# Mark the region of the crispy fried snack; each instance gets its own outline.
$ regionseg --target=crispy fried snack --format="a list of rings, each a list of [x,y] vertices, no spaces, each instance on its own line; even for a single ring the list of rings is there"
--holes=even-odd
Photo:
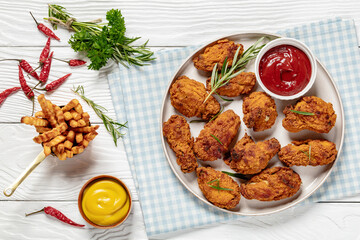
[[[199,135],[196,139],[194,145],[194,152],[198,159],[205,161],[213,161],[218,159],[222,157],[223,153],[227,152],[228,148],[232,141],[235,137],[240,127],[240,117],[231,110],[227,110],[221,114],[213,121],[207,123],[201,131]]]
[[[210,96],[204,104],[204,101],[208,94],[205,89],[204,84],[189,78],[185,76],[181,76],[173,83],[170,89],[170,98],[172,106],[178,111],[187,117],[191,117],[196,116],[201,118],[205,120],[209,120],[220,111],[220,105],[218,101],[214,97]]]
[[[301,98],[296,104],[295,106],[289,106],[285,108],[283,112],[286,115],[282,122],[283,127],[290,132],[298,132],[302,130],[306,129],[320,133],[327,133],[334,127],[336,120],[337,115],[336,115],[331,103],[327,103],[320,98],[315,96],[307,96]],[[314,115],[305,115],[298,113],[293,112],[291,110],[306,112]]]
[[[21,123],[24,123],[28,125],[32,125],[36,127],[44,127],[48,126],[49,122],[46,120],[41,118],[25,116],[21,118]]]
[[[265,130],[271,128],[274,124],[278,115],[276,108],[275,101],[267,94],[263,92],[253,92],[248,96],[244,98],[243,103],[243,111],[244,115],[243,120],[245,124],[248,128],[252,128],[256,132]]]
[[[280,143],[276,138],[272,138],[268,140],[260,142],[255,143],[252,138],[245,133],[245,135],[242,139],[238,141],[230,153],[230,158],[224,160],[226,164],[230,166],[230,168],[239,173],[244,174],[255,174],[260,172],[265,169],[269,162],[276,154],[280,149]]]
[[[204,53],[198,55],[193,58],[194,65],[197,69],[205,71],[211,72],[216,63],[219,70],[221,69],[224,61],[227,56],[228,66],[232,66],[232,62],[235,54],[238,48],[240,47],[239,56],[243,53],[244,49],[242,44],[235,44],[234,42],[227,39],[223,39],[218,41],[213,45],[205,49]]]
[[[236,97],[241,95],[244,94],[248,94],[254,88],[256,81],[256,77],[254,73],[252,72],[243,72],[233,78],[225,85],[217,89],[216,92],[217,93],[222,96],[232,97]],[[210,84],[211,79],[209,78],[208,77],[206,84],[206,90],[210,92],[211,90],[211,82]]]
[[[42,111],[35,113],[36,117],[23,117],[20,122],[33,125],[40,134],[32,139],[37,143],[42,143],[44,148],[45,155],[47,156],[53,153],[61,160],[66,160],[66,158],[71,158],[75,154],[81,153],[97,135],[96,131],[99,127],[99,125],[94,126],[90,126],[89,113],[84,112],[78,100],[74,99],[69,102],[65,107],[61,108],[50,101],[45,99],[44,95],[40,95],[38,98]]]
[[[209,201],[216,206],[221,208],[230,209],[234,208],[239,203],[240,199],[240,187],[231,177],[226,174],[216,170],[210,167],[199,167],[196,171],[198,177],[198,181],[199,187],[206,198]],[[224,188],[224,190],[216,189],[212,187]]]
[[[336,158],[337,154],[336,145],[332,142],[325,140],[315,140],[310,139],[302,141],[294,141],[286,146],[282,148],[278,154],[280,161],[281,161],[288,166],[294,166],[292,165],[301,166],[309,166],[307,165],[313,166],[324,165],[332,163]]]
[[[182,172],[187,173],[193,172],[198,166],[196,158],[193,151],[194,140],[191,136],[190,128],[189,125],[184,117],[177,115],[172,115],[167,122],[163,122],[163,134],[169,144],[170,148],[175,152],[177,159],[177,163],[180,167]]]
[[[279,200],[290,197],[297,193],[300,188],[301,184],[301,179],[299,175],[291,169],[287,167],[274,167],[265,170],[251,178],[249,182],[240,186],[241,193],[245,198],[250,199],[256,199],[262,201],[272,201]]]

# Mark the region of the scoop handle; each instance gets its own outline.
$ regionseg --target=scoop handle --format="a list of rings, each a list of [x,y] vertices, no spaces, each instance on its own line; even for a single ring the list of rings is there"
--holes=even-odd
[[[5,189],[4,190],[3,192],[5,196],[9,197],[14,193],[17,188],[25,179],[46,157],[46,156],[43,150],[33,161],[21,174],[10,186]]]

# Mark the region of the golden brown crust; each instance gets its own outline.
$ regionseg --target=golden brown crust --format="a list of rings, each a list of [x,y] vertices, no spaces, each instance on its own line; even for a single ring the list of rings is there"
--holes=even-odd
[[[196,171],[198,177],[198,181],[199,187],[208,201],[217,206],[221,208],[230,209],[234,208],[239,203],[240,199],[240,188],[238,184],[230,177],[226,174],[219,171],[215,170],[210,167],[199,167]],[[230,190],[220,190],[212,188],[211,186],[217,186],[218,183],[220,188],[232,189]]]
[[[248,96],[244,98],[242,107],[243,109],[244,116],[243,120],[245,124],[248,128],[252,128],[256,132],[265,130],[271,128],[274,124],[278,115],[275,102],[269,95],[263,92],[253,92]]]
[[[209,120],[220,111],[220,105],[218,101],[211,95],[204,104],[204,101],[209,94],[206,92],[204,84],[189,78],[185,76],[181,76],[173,83],[170,89],[170,98],[172,106],[179,112],[187,117],[199,117],[205,120]]]
[[[240,186],[241,193],[245,198],[250,199],[256,199],[262,201],[270,201],[279,200],[290,197],[297,193],[300,188],[301,184],[301,179],[299,175],[291,169],[287,167],[274,167],[265,170],[251,178],[249,182]]]
[[[227,39],[223,39],[218,41],[213,45],[205,49],[204,53],[200,54],[193,58],[194,65],[197,69],[210,72],[212,71],[216,63],[218,64],[218,69],[220,70],[226,57],[228,58],[229,67],[231,66],[235,53],[240,46],[239,57],[243,53],[244,49],[242,44],[237,44]]]
[[[255,143],[246,133],[245,136],[237,142],[233,149],[231,151],[231,157],[223,161],[228,165],[235,171],[242,174],[255,174],[260,172],[265,169],[269,162],[276,154],[280,149],[280,143],[276,138],[272,138],[268,140],[260,142]]]
[[[320,133],[327,133],[334,127],[336,120],[337,115],[336,115],[331,103],[327,103],[320,98],[315,96],[307,96],[301,98],[296,104],[295,106],[287,106],[284,110],[285,117],[282,122],[283,127],[290,132],[298,132],[302,130],[306,129]],[[314,116],[304,115],[292,112],[291,110],[314,113]]]
[[[289,166],[294,166],[292,165],[301,166],[306,166],[308,165],[313,166],[324,165],[332,163],[336,158],[337,154],[336,145],[332,142],[325,140],[315,140],[309,139],[302,141],[294,141],[290,144],[282,148],[278,154],[280,161]]]
[[[232,110],[227,110],[221,114],[214,120],[206,124],[196,139],[194,146],[194,150],[195,154],[200,160],[207,161],[213,161],[218,159],[222,157],[223,153],[227,152],[230,144],[237,134],[240,127],[240,117]],[[220,144],[212,135],[214,135],[223,144]]]
[[[198,166],[196,158],[193,151],[194,137],[192,139],[189,125],[184,117],[177,115],[172,115],[167,122],[163,122],[163,134],[167,140],[171,149],[175,152],[177,159],[177,164],[181,167],[181,171],[185,173],[193,172]]]
[[[235,97],[239,96],[243,94],[247,94],[252,91],[256,83],[256,77],[254,73],[252,72],[243,72],[238,75],[230,80],[227,84],[217,89],[216,92],[217,93],[222,96],[233,97]],[[210,78],[208,78],[206,84],[206,90],[210,92],[211,91],[211,87]]]

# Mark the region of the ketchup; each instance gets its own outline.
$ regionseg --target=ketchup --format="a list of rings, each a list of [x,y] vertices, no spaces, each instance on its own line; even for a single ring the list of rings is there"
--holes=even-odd
[[[281,45],[270,49],[269,51],[265,53],[260,62],[259,67],[259,74],[262,82],[267,89],[276,94],[284,96],[288,96],[293,95],[303,90],[306,86],[309,83],[312,71],[310,61],[306,54],[302,50],[290,45]]]

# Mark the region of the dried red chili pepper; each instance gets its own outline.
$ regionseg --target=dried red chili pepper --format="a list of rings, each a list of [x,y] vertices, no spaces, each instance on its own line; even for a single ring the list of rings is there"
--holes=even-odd
[[[34,92],[32,90],[27,84],[25,79],[21,68],[19,64],[18,68],[19,66],[19,81],[22,89],[25,95],[30,99],[32,99],[34,96]]]
[[[44,83],[46,83],[47,80],[50,72],[51,65],[53,53],[52,51],[50,55],[44,62],[43,67],[40,74],[39,80]]]
[[[14,88],[7,89],[0,93],[0,104],[2,104],[9,95],[15,92],[16,92],[22,88],[20,87],[12,87]]]
[[[74,222],[68,218],[62,213],[58,210],[52,207],[48,206],[38,211],[33,212],[28,214],[25,214],[26,217],[30,215],[42,212],[45,212],[45,214],[52,216],[63,222],[68,224],[71,225],[79,227],[83,227],[86,225],[79,224]]]
[[[40,56],[39,60],[40,64],[44,63],[44,61],[48,58],[50,51],[50,44],[51,38],[49,37],[46,44],[43,49],[40,55]]]
[[[38,75],[35,71],[27,61],[23,59],[1,59],[0,61],[18,61],[22,69],[28,73],[36,79],[39,80],[39,76]]]
[[[45,86],[45,89],[40,89],[43,90],[47,90],[45,91],[50,92],[56,89],[65,82],[67,78],[72,74],[70,73],[50,83]]]
[[[53,38],[57,40],[59,40],[61,39],[57,37],[52,31],[52,30],[47,27],[43,24],[42,23],[38,23],[36,19],[34,17],[32,13],[30,11],[30,13],[32,17],[36,23],[37,24],[37,28],[42,32],[49,37]]]
[[[56,58],[54,58],[54,59],[64,62],[68,63],[69,66],[80,66],[86,64],[86,61],[79,59],[72,59],[68,61]]]

